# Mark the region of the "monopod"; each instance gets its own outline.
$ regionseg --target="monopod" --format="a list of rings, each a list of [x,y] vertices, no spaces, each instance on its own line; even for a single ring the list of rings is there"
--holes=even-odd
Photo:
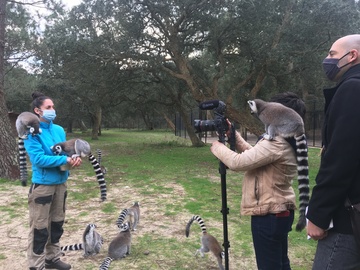
[[[222,203],[222,207],[221,212],[223,216],[223,228],[224,244],[223,242],[225,257],[225,270],[229,270],[229,261],[228,250],[230,247],[230,243],[228,239],[228,233],[227,216],[229,213],[229,209],[227,206],[227,200],[226,179],[226,169],[227,169],[224,163],[220,161],[219,164],[219,171],[221,178],[221,183]],[[231,135],[229,139],[230,147],[230,149],[234,151],[235,149],[235,128],[233,124],[231,124],[231,130],[230,128]],[[225,132],[221,132],[221,135],[219,132],[219,141],[224,144],[226,143],[225,138]]]
[[[194,120],[194,127],[196,133],[206,131],[216,131],[219,138],[219,142],[224,144],[226,143],[225,139],[229,126],[227,119],[223,116],[226,110],[226,105],[223,101],[217,100],[208,100],[210,101],[205,101],[199,104],[199,108],[202,110],[214,110],[214,120]],[[227,205],[226,177],[226,166],[220,160],[219,170],[221,177],[222,203],[222,207],[221,211],[223,215],[223,221],[224,243],[223,242],[225,257],[225,270],[229,270],[229,265],[228,250],[230,246],[228,239],[228,235],[227,216],[229,212]],[[229,141],[231,150],[235,151],[235,127],[231,123]]]

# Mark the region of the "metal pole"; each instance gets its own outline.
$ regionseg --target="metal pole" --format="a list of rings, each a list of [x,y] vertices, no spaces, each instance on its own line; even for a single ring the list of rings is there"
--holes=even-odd
[[[226,180],[226,166],[220,160],[219,171],[221,176],[222,206],[222,210],[221,210],[223,217],[223,226],[224,244],[223,242],[225,257],[225,270],[229,270],[229,264],[228,249],[230,245],[228,238],[228,233],[227,216],[229,213],[229,209],[227,206],[227,201]]]
[[[223,242],[225,257],[225,270],[229,270],[229,263],[228,250],[230,246],[230,243],[228,239],[228,231],[227,216],[229,213],[229,209],[227,206],[227,200],[226,179],[226,167],[224,163],[220,161],[219,164],[219,172],[221,176],[221,182],[222,204],[222,210],[221,210],[223,217],[223,226],[224,244]],[[230,148],[232,150],[236,149],[235,148],[235,128],[233,124],[231,125]],[[225,132],[219,132],[219,141],[224,144],[226,144]]]

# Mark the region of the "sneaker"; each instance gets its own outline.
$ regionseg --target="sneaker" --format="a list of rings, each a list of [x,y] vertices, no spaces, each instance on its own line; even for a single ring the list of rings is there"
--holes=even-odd
[[[52,269],[63,270],[67,270],[71,269],[71,265],[64,262],[62,262],[59,258],[52,261],[53,260],[45,260],[45,269]]]

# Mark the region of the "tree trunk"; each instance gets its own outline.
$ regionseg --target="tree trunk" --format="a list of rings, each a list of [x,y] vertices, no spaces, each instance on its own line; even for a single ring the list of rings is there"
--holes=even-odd
[[[142,116],[144,122],[147,130],[153,130],[154,128],[153,122],[148,114],[146,110],[140,110],[140,112]]]
[[[80,127],[81,132],[83,133],[87,132],[87,128],[84,122],[82,121],[84,120],[78,119],[78,123]]]
[[[66,132],[69,133],[73,133],[73,122],[74,120],[73,119],[69,119],[67,122],[67,127]]]
[[[248,111],[240,111],[236,109],[231,106],[227,106],[227,109],[226,114],[230,120],[230,121],[234,121],[241,124],[242,127],[247,129],[252,133],[258,136],[264,133],[264,126],[260,121],[260,120],[255,117],[249,117],[250,112]]]
[[[187,132],[192,143],[192,147],[193,146],[197,147],[204,146],[204,142],[202,142],[195,132],[193,125],[190,120],[189,117],[188,113],[183,111],[180,107],[179,110],[179,112],[183,120],[184,125]]]
[[[164,117],[169,127],[174,131],[175,131],[175,125],[169,117],[164,113],[163,112],[163,117]]]
[[[9,112],[8,114],[10,121],[12,129],[12,133],[14,137],[15,137],[19,136],[17,135],[16,124],[17,117],[19,116],[19,113]]]
[[[96,109],[95,114],[92,115],[93,124],[92,131],[92,140],[98,140],[99,131],[102,115],[102,110],[100,106],[97,106]]]
[[[176,128],[175,125],[171,119],[167,116],[165,112],[161,112],[155,109],[155,110],[158,114],[162,115],[170,128],[175,132]]]
[[[0,150],[2,157],[0,160],[0,177],[14,180],[20,178],[20,172],[18,160],[18,148],[16,143],[16,139],[13,135],[10,120],[8,114],[8,110],[6,106],[4,91],[4,61],[5,39],[6,6],[6,0],[0,0]]]
[[[12,135],[10,131],[7,127],[9,127],[10,123],[9,119],[6,119],[8,114],[3,112],[3,107],[0,110],[0,152],[2,153],[2,157],[0,160],[0,177],[15,180],[20,178],[20,172],[18,160],[18,148],[16,138]]]

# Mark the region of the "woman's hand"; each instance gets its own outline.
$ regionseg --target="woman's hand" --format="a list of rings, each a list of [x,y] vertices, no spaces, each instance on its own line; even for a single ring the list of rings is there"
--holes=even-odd
[[[79,157],[77,157],[73,158],[69,157],[68,156],[67,161],[70,165],[72,167],[77,167],[81,165],[82,163],[82,159]]]
[[[226,120],[228,125],[228,129],[226,133],[227,138],[230,139],[231,135],[232,128],[232,124],[229,120],[228,117]]]
[[[216,149],[221,145],[222,145],[224,144],[218,141],[214,141],[211,146],[210,149],[213,154],[214,154],[215,149]]]

